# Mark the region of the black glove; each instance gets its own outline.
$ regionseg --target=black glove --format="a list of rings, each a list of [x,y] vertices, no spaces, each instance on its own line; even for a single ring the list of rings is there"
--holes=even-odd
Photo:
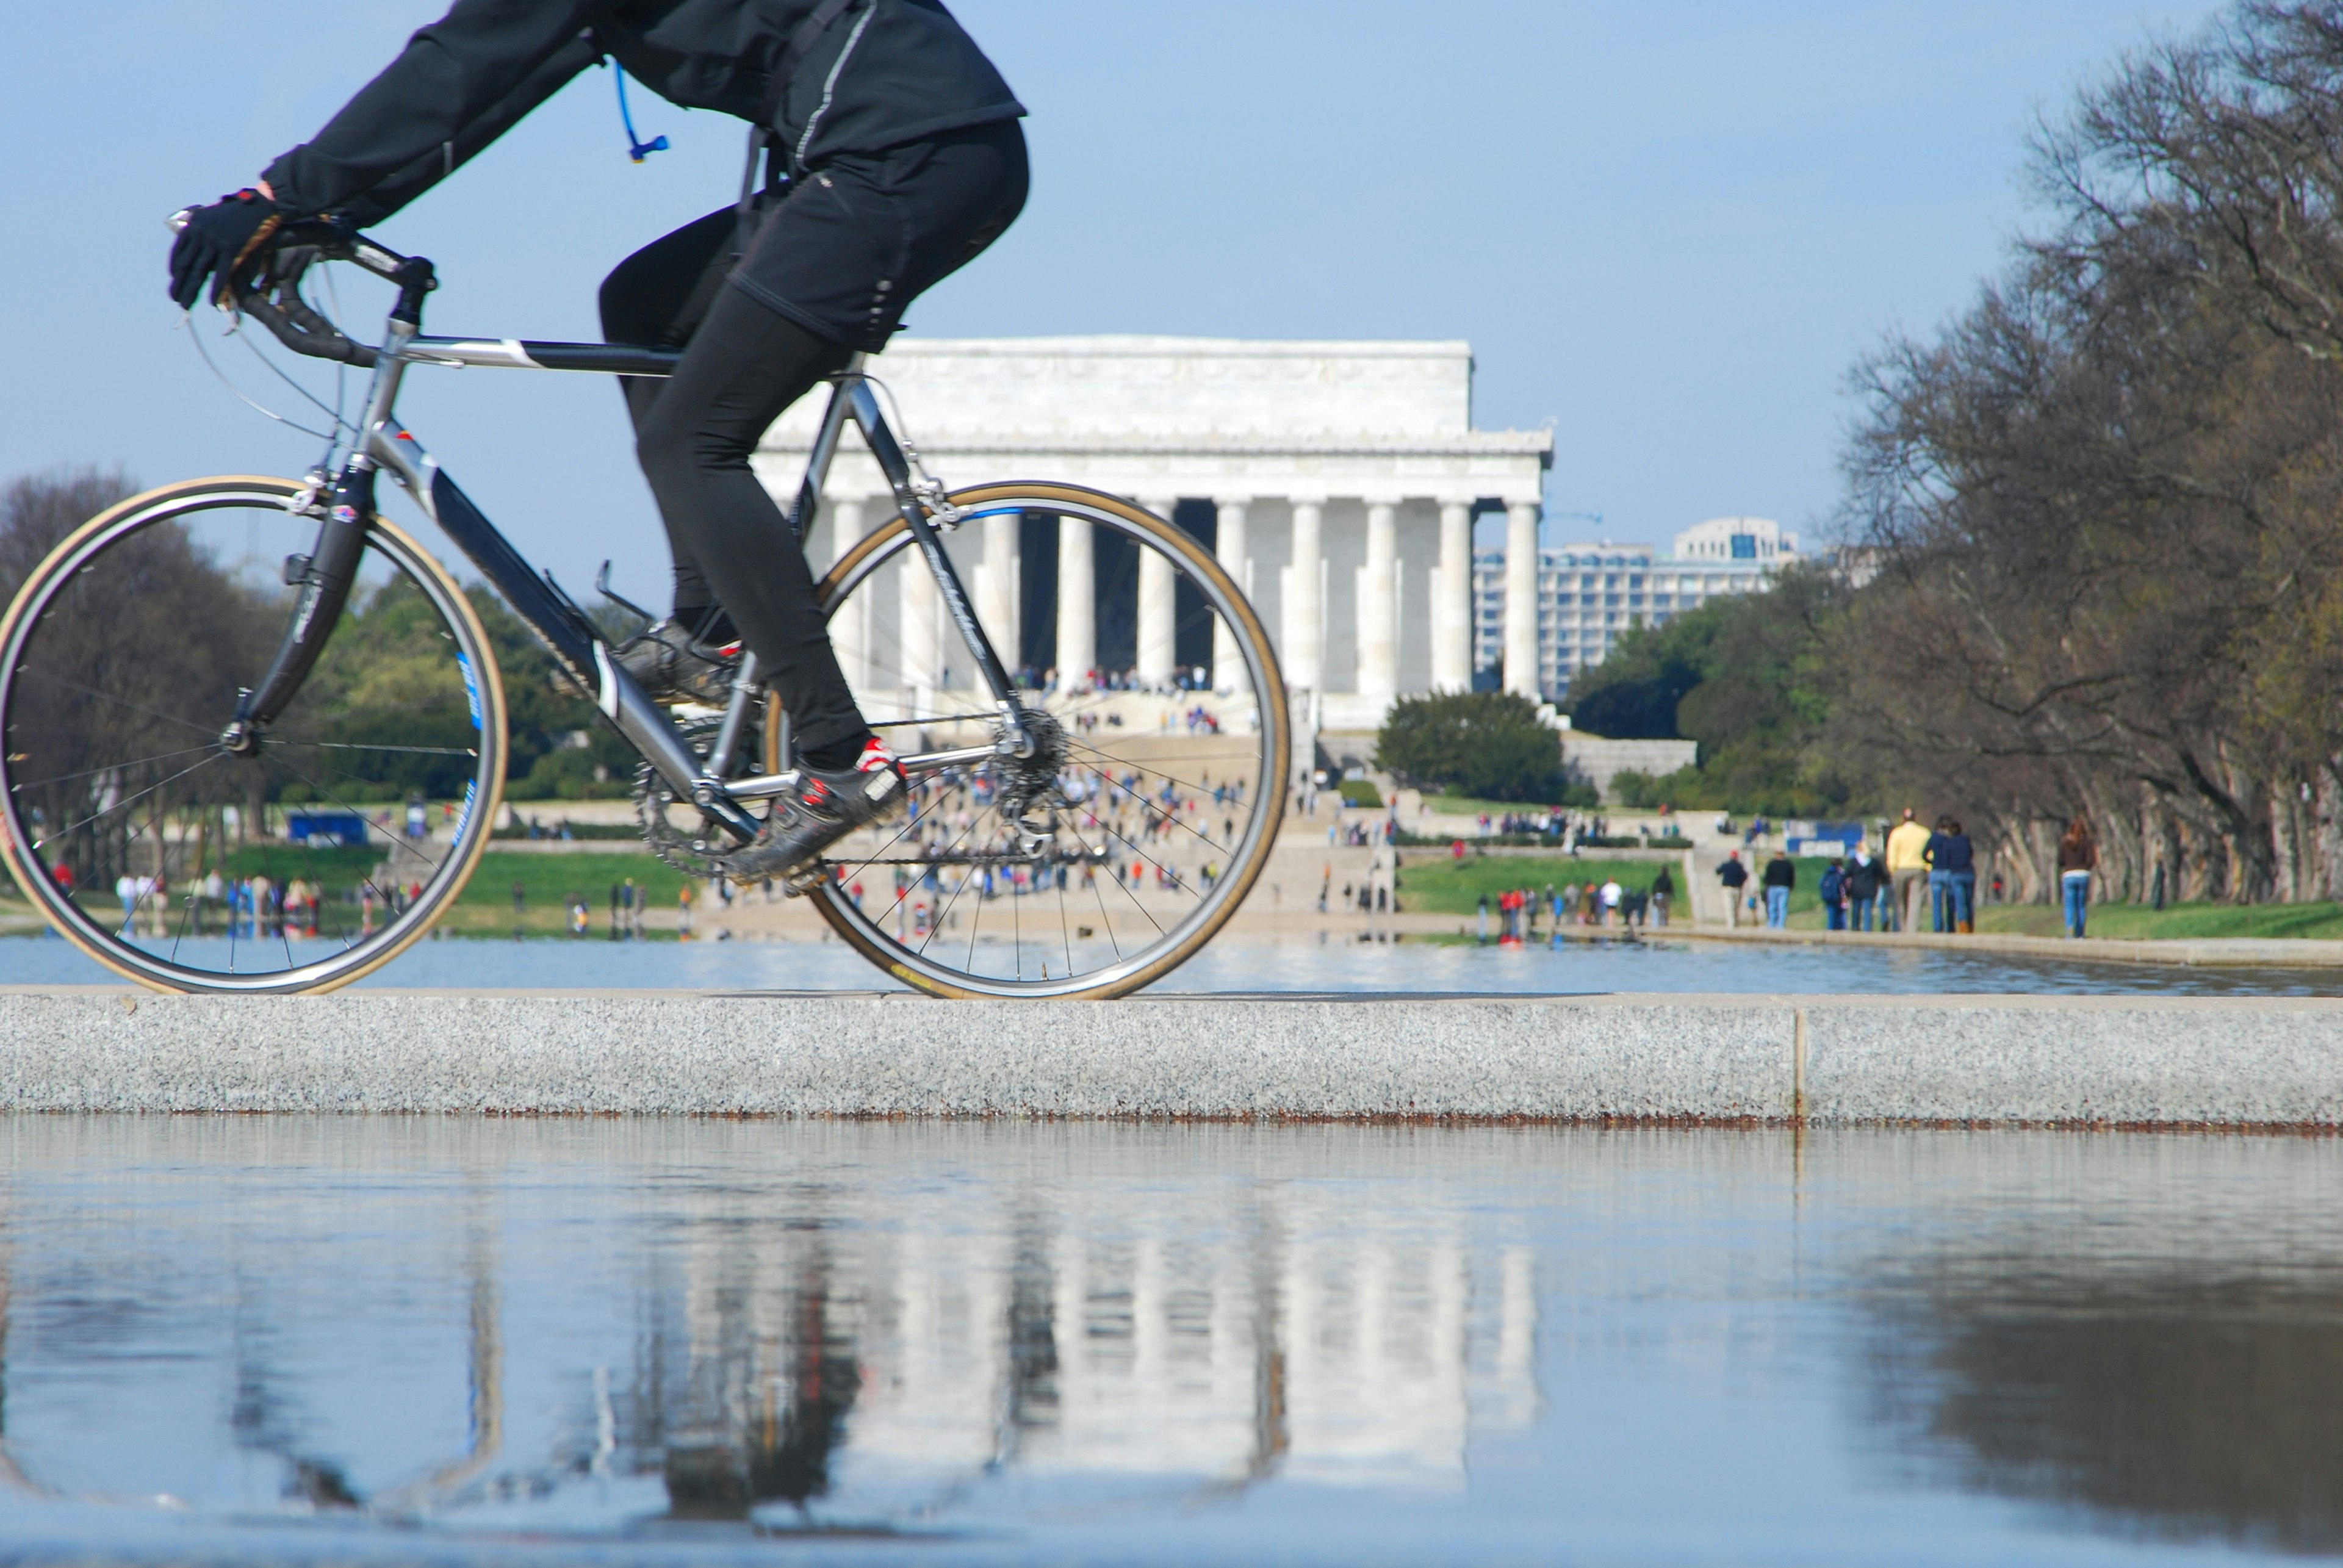
[[[170,297],[184,309],[192,309],[206,292],[206,280],[217,277],[212,290],[216,302],[226,298],[236,267],[281,225],[282,217],[274,203],[256,190],[248,188],[222,198],[218,203],[192,209],[174,245],[170,258]]]

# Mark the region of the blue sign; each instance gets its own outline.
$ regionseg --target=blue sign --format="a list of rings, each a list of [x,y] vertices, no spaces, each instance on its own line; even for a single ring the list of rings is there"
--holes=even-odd
[[[364,817],[355,812],[297,812],[288,815],[286,836],[290,841],[316,847],[366,848],[368,843],[368,824]]]

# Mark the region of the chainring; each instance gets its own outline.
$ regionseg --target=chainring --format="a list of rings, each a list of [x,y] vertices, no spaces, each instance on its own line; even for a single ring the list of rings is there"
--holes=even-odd
[[[647,762],[639,766],[633,798],[646,845],[660,861],[697,879],[712,879],[726,874],[723,858],[730,846],[729,837],[716,821],[680,800],[670,785]],[[680,726],[686,741],[696,757],[705,758],[717,739],[722,722],[720,714],[693,719]],[[679,826],[669,815],[678,807],[699,818],[696,830]],[[743,747],[754,745],[756,726],[741,738]]]

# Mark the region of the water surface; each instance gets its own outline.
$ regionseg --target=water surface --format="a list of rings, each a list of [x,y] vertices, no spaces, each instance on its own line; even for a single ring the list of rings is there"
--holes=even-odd
[[[1366,942],[1334,938],[1225,936],[1154,988],[1157,992],[1290,991],[1942,993],[1946,992],[2330,995],[2343,992],[2343,970],[2118,964],[1927,950],[1754,946],[1716,942],[1580,942],[1518,947],[1423,941]],[[360,985],[378,987],[479,987],[872,990],[902,988],[842,944],[832,941],[612,941],[596,939],[524,941],[447,938],[423,941]],[[116,978],[54,936],[0,939],[0,984],[119,983]]]
[[[7,1225],[0,1247],[0,1541],[15,1558],[177,1561],[2065,1563],[2334,1553],[2343,1545],[2343,1152],[2336,1140],[1865,1131],[1826,1133],[1166,1125],[17,1117],[0,1123]]]

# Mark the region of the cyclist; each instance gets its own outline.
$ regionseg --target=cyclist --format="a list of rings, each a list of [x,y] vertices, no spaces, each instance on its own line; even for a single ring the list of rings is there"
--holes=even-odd
[[[317,133],[275,161],[255,185],[194,211],[171,252],[171,297],[189,310],[208,292],[222,305],[283,223],[326,216],[355,229],[376,226],[467,162],[571,78],[607,57],[675,105],[730,112],[751,124],[751,173],[760,146],[766,172],[754,196],[688,224],[621,261],[600,286],[604,339],[681,347],[673,376],[622,382],[640,462],[668,529],[674,564],[673,611],[620,650],[623,664],[657,699],[721,701],[743,641],[789,714],[802,779],[729,869],[746,879],[786,875],[855,829],[900,809],[906,792],[892,756],[860,715],[830,647],[803,552],[748,461],[769,424],[855,352],[882,350],[912,298],[980,253],[1018,216],[1028,190],[1021,105],[940,0],[458,0]]]

